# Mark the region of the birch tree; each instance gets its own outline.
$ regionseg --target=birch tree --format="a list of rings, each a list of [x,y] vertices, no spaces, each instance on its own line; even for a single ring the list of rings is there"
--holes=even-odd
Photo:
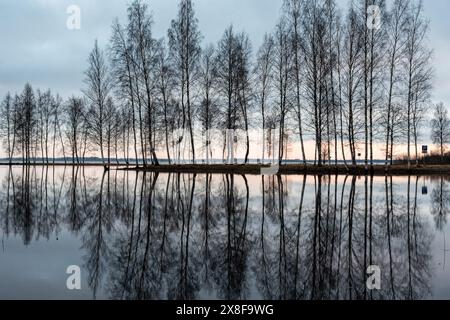
[[[111,85],[111,80],[103,51],[99,47],[96,40],[94,47],[89,56],[88,62],[89,66],[85,73],[85,83],[86,87],[83,91],[90,104],[89,109],[89,115],[87,119],[89,123],[90,135],[91,139],[99,147],[102,162],[107,170],[104,149],[105,145],[106,105],[110,93]]]
[[[433,118],[431,123],[432,131],[432,136],[431,136],[433,143],[439,147],[439,151],[442,162],[444,159],[446,145],[450,143],[450,119],[448,114],[448,110],[445,107],[443,103],[439,103],[435,105]]]
[[[177,18],[172,20],[170,29],[168,31],[169,43],[171,58],[175,67],[177,78],[178,89],[180,97],[183,114],[183,130],[188,130],[190,138],[191,153],[192,161],[195,164],[195,153],[193,113],[193,92],[198,75],[198,69],[201,52],[200,44],[201,38],[201,34],[198,27],[198,21],[196,17],[192,2],[191,0],[180,0]]]

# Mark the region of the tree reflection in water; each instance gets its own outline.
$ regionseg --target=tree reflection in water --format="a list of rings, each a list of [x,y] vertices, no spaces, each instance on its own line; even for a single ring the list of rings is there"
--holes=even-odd
[[[432,204],[429,211],[419,196],[419,178],[311,176],[273,176],[211,175],[136,173],[124,171],[113,171],[100,174],[92,167],[38,167],[2,168],[1,208],[0,227],[4,236],[20,236],[25,246],[42,238],[50,241],[62,231],[67,231],[78,237],[83,255],[83,268],[88,274],[87,280],[94,298],[100,293],[112,299],[315,299],[423,299],[431,296],[433,227],[427,220],[431,216],[437,230],[444,230],[450,209],[450,190],[446,178],[436,179],[431,197]],[[382,288],[378,291],[368,291],[366,270],[369,265],[379,265],[382,271]]]

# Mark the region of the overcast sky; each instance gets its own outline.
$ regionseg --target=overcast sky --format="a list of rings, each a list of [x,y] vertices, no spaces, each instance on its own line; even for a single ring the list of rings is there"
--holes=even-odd
[[[49,88],[65,97],[74,94],[80,94],[88,54],[97,37],[101,45],[107,45],[110,35],[110,28],[113,18],[117,17],[124,23],[128,0],[0,0],[0,97],[8,91],[14,92],[21,91],[25,82],[30,81],[35,88]],[[260,44],[265,32],[270,32],[278,19],[282,0],[193,0],[205,43],[216,43],[220,38],[225,28],[231,23],[239,30],[245,30],[249,33],[255,51]],[[436,74],[433,101],[442,101],[450,106],[450,63],[449,59],[450,45],[450,0],[424,0],[426,14],[431,22],[430,44],[435,50],[435,64]],[[154,31],[156,37],[162,37],[166,35],[171,19],[176,15],[178,0],[151,0],[149,3],[155,20]],[[81,30],[67,30],[66,23],[68,16],[67,7],[74,4],[81,8]],[[343,7],[347,0],[338,0]]]

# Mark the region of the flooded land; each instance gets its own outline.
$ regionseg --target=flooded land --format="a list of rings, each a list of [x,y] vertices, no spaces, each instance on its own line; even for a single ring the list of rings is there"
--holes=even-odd
[[[0,263],[0,298],[53,299],[217,299],[334,300],[373,299],[377,300],[450,299],[450,230],[447,220],[450,210],[450,180],[443,176],[404,176],[286,175],[272,176],[224,174],[166,173],[109,170],[86,166],[5,166],[0,168],[0,234],[1,240]],[[67,290],[67,266],[80,266],[81,274],[81,290]],[[381,290],[367,290],[367,268],[374,265],[381,269]]]

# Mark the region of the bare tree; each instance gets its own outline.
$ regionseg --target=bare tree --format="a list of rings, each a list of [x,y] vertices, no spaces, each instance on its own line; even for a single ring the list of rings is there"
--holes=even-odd
[[[236,98],[238,94],[236,90],[237,66],[237,40],[233,28],[230,26],[225,32],[217,47],[217,51],[215,60],[215,75],[217,86],[217,90],[221,104],[221,119],[220,121],[223,128],[227,130],[236,130],[238,127],[240,118],[240,109]],[[234,160],[234,154],[228,154],[227,158],[232,161]],[[226,143],[226,140],[231,137],[226,137],[223,142]],[[234,137],[232,137],[233,141],[230,142],[234,145]]]
[[[169,137],[174,129],[175,105],[173,95],[173,89],[176,85],[175,78],[175,73],[173,67],[170,63],[165,44],[161,42],[160,51],[158,57],[158,78],[159,76],[158,89],[162,108],[164,132],[164,141],[167,155],[167,159],[170,165],[171,163],[170,147],[171,143]]]
[[[17,128],[18,134],[18,145],[22,152],[23,163],[30,164],[32,155],[33,148],[36,146],[32,144],[37,122],[36,107],[36,103],[35,94],[33,89],[28,82],[25,86],[21,96],[20,97],[20,104],[18,116],[18,124]]]
[[[386,124],[385,155],[385,165],[392,164],[393,160],[392,148],[394,142],[392,138],[394,129],[393,118],[394,98],[396,95],[396,89],[399,83],[398,66],[402,59],[403,48],[406,40],[404,31],[407,15],[408,2],[403,0],[394,0],[393,7],[387,19],[387,56],[388,54],[387,68],[389,72],[387,103],[387,109],[383,110]]]
[[[273,73],[274,84],[277,94],[277,101],[275,106],[277,117],[279,139],[278,162],[281,165],[284,155],[286,120],[287,113],[289,108],[288,94],[290,81],[289,77],[291,73],[292,65],[292,54],[288,34],[287,24],[282,20],[277,24],[274,39],[274,66]],[[301,119],[301,110],[298,110],[299,114],[298,115]]]
[[[214,72],[214,66],[215,50],[213,45],[210,45],[203,50],[200,69],[200,76],[199,87],[201,99],[198,110],[196,113],[202,128],[202,132],[205,140],[203,146],[204,144],[206,159],[206,163],[209,164],[212,157],[212,140],[211,131],[217,122],[218,116],[217,118],[218,110],[216,93],[214,89],[215,85]]]
[[[70,146],[72,157],[72,163],[77,162],[79,165],[81,156],[80,151],[80,143],[82,135],[81,131],[83,126],[83,123],[85,118],[83,100],[79,98],[72,96],[67,103],[65,107],[66,122],[67,124],[66,137],[66,141],[68,141]]]
[[[107,164],[110,165],[111,163],[111,151],[114,144],[116,152],[115,154],[117,155],[117,144],[113,141],[116,141],[117,133],[117,128],[119,127],[119,123],[117,123],[117,110],[115,105],[111,97],[108,97],[105,107],[104,120],[103,118],[105,129],[106,150],[107,152]]]
[[[344,26],[339,15],[336,18],[336,32],[334,38],[334,45],[336,49],[335,51],[336,69],[337,76],[336,77],[337,84],[336,87],[335,107],[339,115],[339,127],[340,147],[345,166],[347,167],[347,159],[344,139],[345,139],[344,115],[343,78],[342,76],[344,63],[342,57],[343,49],[343,38]]]
[[[360,33],[358,31],[359,26],[355,9],[351,6],[348,12],[344,35],[342,75],[343,81],[344,102],[347,106],[346,114],[348,146],[349,146],[352,164],[356,166],[357,152],[357,139],[358,127],[356,119],[359,117],[357,106],[359,101],[358,91],[361,81],[361,73],[362,68],[361,64],[362,48],[361,41],[362,41]]]
[[[330,134],[333,134],[334,148],[333,146],[335,163],[337,166],[338,158],[338,113],[340,108],[338,90],[339,86],[335,85],[339,83],[339,78],[336,82],[335,71],[340,68],[339,60],[340,56],[339,47],[341,44],[339,38],[340,24],[340,20],[336,4],[334,0],[326,0],[324,4],[324,8],[327,25],[327,29],[328,57],[329,69],[327,89],[328,96],[327,111],[327,133],[328,151],[331,152],[331,143]],[[331,155],[330,158],[330,163],[331,161]]]
[[[58,95],[55,97],[52,96],[51,110],[52,118],[52,127],[53,131],[52,138],[52,159],[54,165],[57,156],[57,152],[56,148],[57,144],[61,146],[62,154],[64,162],[65,164],[67,161],[65,151],[65,147],[63,139],[62,126],[62,119],[61,115],[62,107],[62,98]]]
[[[284,0],[284,18],[287,18],[292,44],[293,62],[293,66],[292,70],[295,84],[295,99],[294,108],[297,120],[303,162],[306,164],[306,156],[304,144],[304,136],[302,111],[303,107],[301,103],[301,80],[302,76],[301,49],[302,35],[301,37],[302,17],[302,8],[304,5],[304,0]]]
[[[415,112],[415,90],[422,87],[428,88],[428,85],[423,86],[431,76],[431,72],[428,66],[431,59],[431,53],[425,45],[426,36],[428,32],[429,26],[428,22],[423,18],[423,5],[421,0],[417,3],[411,3],[408,12],[407,24],[406,25],[407,38],[405,46],[405,57],[403,65],[406,76],[406,81],[405,85],[407,89],[406,103],[407,111],[407,152],[408,166],[411,166],[411,143],[413,138],[414,132]]]
[[[193,121],[192,92],[197,76],[201,50],[200,45],[201,35],[198,26],[198,21],[195,14],[191,0],[180,0],[178,15],[176,19],[172,20],[170,29],[168,30],[168,34],[171,58],[175,67],[177,78],[178,88],[181,99],[181,104],[183,112],[183,130],[187,128],[189,129],[192,160],[195,164],[195,153],[194,134],[193,129],[194,125]]]
[[[117,97],[123,101],[126,109],[130,109],[131,117],[130,123],[133,134],[133,142],[136,166],[138,163],[138,149],[137,145],[138,141],[137,136],[137,131],[136,100],[137,90],[135,86],[135,76],[134,57],[132,51],[132,43],[126,29],[122,28],[118,21],[116,19],[113,24],[113,34],[110,43],[110,54],[112,69],[112,74],[115,80],[115,86]],[[127,128],[127,133],[129,132],[129,128]]]
[[[244,159],[244,163],[247,164],[249,159],[250,146],[249,129],[249,118],[250,108],[252,105],[251,101],[252,91],[251,75],[250,74],[252,70],[251,63],[251,44],[248,36],[244,31],[237,36],[237,76],[236,81],[238,98],[238,102],[243,119],[243,128],[245,133],[246,145],[246,151]]]
[[[373,1],[364,0],[364,20],[362,24],[364,31],[364,95],[366,122],[365,123],[365,154],[365,161],[366,165],[373,165],[374,155],[374,139],[375,141],[374,123],[376,120],[376,106],[380,99],[380,92],[382,85],[383,78],[381,77],[385,61],[386,35],[387,28],[382,25],[386,22],[387,13],[384,0],[371,0]],[[379,19],[381,27],[374,26],[370,28],[367,25],[371,18],[369,14],[370,9],[369,4],[378,8],[380,16],[373,19]]]
[[[265,141],[266,139],[265,132],[266,134],[266,113],[271,101],[271,96],[273,81],[272,77],[273,73],[274,61],[273,57],[274,53],[274,38],[270,35],[266,34],[262,45],[258,52],[254,71],[255,77],[256,94],[261,111],[262,127],[262,163],[264,164],[266,153],[265,147],[266,145]],[[296,104],[295,112],[299,123],[299,127],[301,127],[302,118],[301,111],[298,107],[301,104]],[[302,132],[299,131],[300,138],[302,138]]]
[[[442,161],[444,160],[444,156],[446,145],[450,143],[450,120],[448,115],[448,111],[445,107],[443,103],[439,103],[435,105],[434,114],[431,125],[432,129],[432,139],[435,144],[439,146],[439,149]]]
[[[14,155],[15,143],[15,136],[17,121],[17,114],[16,109],[17,105],[9,92],[8,92],[5,97],[0,107],[0,131],[3,137],[3,142],[5,146],[10,165],[12,164],[12,160]]]
[[[148,5],[139,0],[135,0],[130,6],[128,10],[129,14],[128,17],[129,21],[128,30],[129,36],[132,43],[133,57],[133,63],[135,78],[135,86],[137,94],[137,100],[139,113],[140,133],[144,166],[146,164],[147,146],[148,143],[151,160],[153,165],[160,165],[156,154],[155,139],[156,126],[155,97],[155,92],[158,81],[156,64],[160,43],[152,36],[153,18],[148,9]],[[142,109],[145,105],[145,116]]]
[[[304,38],[303,53],[305,60],[305,79],[304,83],[305,99],[310,107],[308,111],[310,118],[312,130],[314,134],[315,146],[315,154],[319,166],[323,166],[323,155],[322,151],[324,134],[323,130],[328,125],[326,121],[328,119],[327,112],[327,99],[326,95],[327,85],[326,80],[330,71],[329,68],[329,58],[326,41],[327,33],[326,22],[323,15],[321,15],[322,9],[321,5],[318,0],[309,1],[305,8],[305,18],[303,21],[303,32]]]
[[[106,118],[106,106],[111,87],[111,82],[104,54],[98,46],[98,42],[96,40],[95,43],[94,48],[90,54],[88,60],[89,66],[85,73],[86,77],[85,82],[87,88],[83,91],[90,104],[87,120],[89,121],[90,136],[92,140],[100,149],[102,162],[107,170],[108,168],[105,162],[104,146]]]
[[[40,134],[41,142],[40,140],[41,148],[41,156],[43,162],[48,163],[49,161],[49,145],[50,135],[52,116],[52,103],[53,99],[51,91],[47,90],[46,92],[38,94],[38,102],[39,118]]]

